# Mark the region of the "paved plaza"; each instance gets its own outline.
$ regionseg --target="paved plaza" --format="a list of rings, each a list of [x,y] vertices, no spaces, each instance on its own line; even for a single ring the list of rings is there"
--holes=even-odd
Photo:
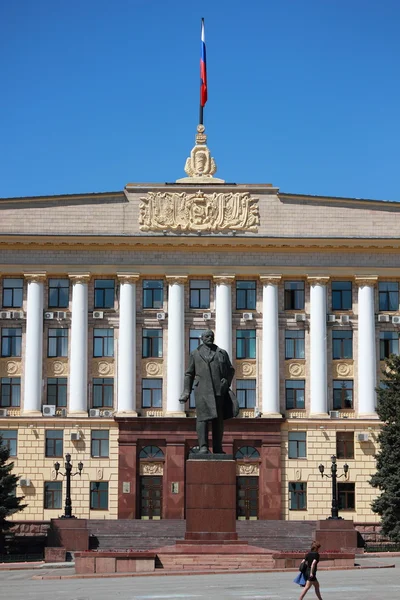
[[[292,582],[296,574],[292,572],[244,574],[235,573],[219,575],[167,576],[57,580],[32,580],[33,575],[46,575],[73,574],[73,569],[44,569],[31,571],[0,571],[0,598],[6,600],[95,600],[192,600],[297,600],[301,589]],[[400,558],[372,559],[362,559],[363,564],[386,565],[395,564],[397,568],[368,569],[344,571],[321,571],[319,576],[323,600],[398,600],[400,596],[400,580],[399,576]],[[316,598],[315,594],[310,591],[305,598]]]

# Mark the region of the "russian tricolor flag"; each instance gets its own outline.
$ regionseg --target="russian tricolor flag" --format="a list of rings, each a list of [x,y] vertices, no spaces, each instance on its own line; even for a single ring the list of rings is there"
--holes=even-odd
[[[204,19],[202,19],[201,32],[201,47],[200,70],[200,106],[204,107],[207,101],[207,79],[206,56],[205,34],[204,31]]]

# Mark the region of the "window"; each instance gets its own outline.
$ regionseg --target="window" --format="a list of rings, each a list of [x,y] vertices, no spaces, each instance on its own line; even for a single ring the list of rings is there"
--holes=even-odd
[[[394,331],[380,331],[380,360],[383,360],[387,358],[392,354],[399,354],[399,334]]]
[[[58,328],[57,329],[49,328],[48,331],[48,357],[68,357],[68,329],[64,329]]]
[[[1,392],[0,399],[0,407],[6,408],[9,407],[20,407],[20,377],[8,378],[9,377],[4,377],[0,379],[0,388]]]
[[[247,409],[251,409],[255,408],[256,404],[256,379],[247,379],[245,380],[236,380],[236,390],[239,408]]]
[[[256,330],[236,330],[236,359],[249,359],[256,358]]]
[[[109,430],[92,430],[91,435],[91,457],[109,457]]]
[[[143,280],[143,308],[158,309],[163,309],[163,280]]]
[[[305,380],[286,380],[285,385],[286,409],[305,409]]]
[[[348,409],[353,409],[353,380],[333,380],[333,410]]]
[[[210,282],[207,280],[190,280],[190,308],[205,309],[210,307]]]
[[[305,287],[303,281],[286,281],[284,291],[284,306],[285,310],[304,310],[305,298]]]
[[[45,435],[45,457],[63,457],[63,430],[46,430]]]
[[[341,432],[336,432],[336,455],[338,459],[354,459],[354,432],[343,431]]]
[[[288,458],[306,458],[306,435],[307,435],[305,431],[294,431],[288,433]]]
[[[3,281],[3,308],[21,308],[23,301],[23,279],[11,278],[5,278]]]
[[[163,333],[162,329],[143,329],[142,334],[142,356],[145,358],[153,357],[157,358],[161,358],[163,354]]]
[[[7,328],[3,327],[1,331],[1,357],[21,357],[21,350],[22,328]]]
[[[50,482],[44,482],[44,509],[62,509],[62,482],[54,481]]]
[[[69,279],[49,279],[48,288],[48,308],[67,308],[69,305]]]
[[[149,379],[145,378],[147,379],[142,379],[142,408],[162,408],[162,379]]]
[[[355,510],[355,483],[338,483],[337,488],[338,506],[339,510]]]
[[[191,352],[196,349],[197,349],[200,344],[202,343],[201,338],[202,334],[207,330],[205,329],[190,329],[189,338],[189,352]]]
[[[100,328],[94,328],[93,333],[94,338],[93,341],[93,357],[114,357],[114,330],[110,328],[106,329]]]
[[[350,330],[332,330],[332,355],[333,359],[353,359],[353,332]]]
[[[7,447],[9,451],[10,456],[17,456],[17,442],[18,434],[17,430],[11,430],[7,429],[5,430],[0,430],[0,436],[2,440],[2,445]]]
[[[155,459],[164,458],[164,454],[162,450],[157,446],[146,446],[140,451],[139,458],[142,459]]]
[[[90,482],[90,510],[108,510],[108,482]]]
[[[93,408],[113,408],[114,379],[113,378],[93,378]]]
[[[399,284],[396,282],[379,282],[378,286],[379,292],[379,311],[399,311]]]
[[[289,510],[306,510],[307,506],[307,483],[299,482],[289,482]]]
[[[95,280],[94,299],[94,309],[110,308],[114,308],[114,297],[115,283],[113,279],[109,280],[106,279],[102,280]]]
[[[332,311],[343,310],[352,310],[352,281],[332,281]]]
[[[235,459],[257,459],[261,456],[260,455],[257,449],[251,446],[241,446],[237,451],[235,455]]]
[[[256,281],[236,281],[236,310],[256,310]]]
[[[67,407],[67,377],[60,377],[56,378],[47,378],[47,398],[46,400],[47,404],[57,406],[55,407],[60,408]]]
[[[285,330],[285,359],[295,359],[293,358],[301,359],[305,359],[305,335],[304,330]]]

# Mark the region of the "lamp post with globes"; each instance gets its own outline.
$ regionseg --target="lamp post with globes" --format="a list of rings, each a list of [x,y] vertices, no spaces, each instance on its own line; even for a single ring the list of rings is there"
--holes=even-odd
[[[327,517],[330,519],[342,519],[342,517],[339,517],[338,511],[337,488],[337,478],[339,478],[347,475],[349,467],[346,463],[343,465],[343,469],[344,473],[340,475],[337,475],[337,458],[334,454],[331,458],[332,463],[331,466],[331,475],[324,473],[325,468],[323,464],[319,464],[319,469],[322,479],[324,476],[332,479],[332,498],[331,517]]]
[[[54,463],[54,467],[56,472],[56,479],[59,473],[66,478],[66,489],[65,506],[64,515],[60,518],[75,518],[72,514],[71,491],[71,477],[79,474],[80,477],[83,467],[83,463],[81,462],[78,463],[78,471],[72,474],[72,470],[71,455],[66,453],[65,458],[65,473],[59,472],[60,466],[59,462]]]

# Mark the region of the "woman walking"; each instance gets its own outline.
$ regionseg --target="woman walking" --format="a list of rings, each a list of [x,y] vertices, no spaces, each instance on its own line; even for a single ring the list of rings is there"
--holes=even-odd
[[[303,600],[310,588],[314,586],[316,596],[320,600],[322,600],[319,583],[316,577],[317,570],[317,566],[320,558],[319,551],[321,544],[318,542],[314,541],[311,546],[310,550],[305,556],[304,560],[307,564],[307,568],[305,574],[306,583],[303,591],[298,600]]]

